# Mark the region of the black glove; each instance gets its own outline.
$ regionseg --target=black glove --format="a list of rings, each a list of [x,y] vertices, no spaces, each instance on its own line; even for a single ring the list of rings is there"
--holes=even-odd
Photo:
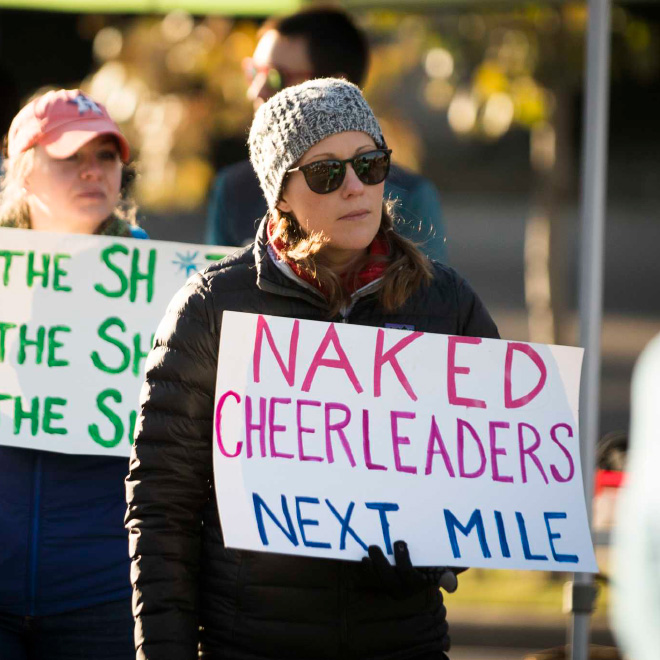
[[[392,566],[379,546],[369,546],[368,551],[368,557],[362,558],[362,564],[372,586],[381,589],[394,599],[401,600],[427,589],[434,584],[433,576],[429,577],[425,572],[415,569],[412,565],[407,546],[404,541],[395,541],[394,546],[394,552],[395,566]]]
[[[412,566],[406,543],[402,541],[395,541],[394,549],[395,566],[392,566],[379,546],[372,545],[368,549],[368,556],[362,559],[363,566],[373,586],[381,589],[391,597],[397,600],[402,600],[422,591],[429,587],[426,577]]]
[[[369,556],[362,559],[362,565],[372,587],[380,589],[396,600],[402,600],[427,589],[440,586],[442,578],[446,573],[450,573],[456,584],[456,578],[453,570],[461,571],[466,569],[415,569],[412,565],[406,542],[398,540],[394,544],[394,552],[395,566],[392,566],[379,546],[369,546],[368,551]],[[442,619],[440,632],[442,639],[443,651],[448,651],[451,645],[446,618],[446,609],[442,601],[442,596],[438,590]],[[441,658],[447,657],[442,653]]]
[[[394,552],[395,566],[391,565],[379,546],[369,546],[368,551],[369,556],[362,559],[363,566],[370,578],[373,586],[378,586],[395,599],[404,599],[431,586],[442,587],[448,594],[456,591],[458,584],[456,575],[468,569],[463,568],[429,567],[416,569],[412,566],[406,542],[397,540],[394,544]]]

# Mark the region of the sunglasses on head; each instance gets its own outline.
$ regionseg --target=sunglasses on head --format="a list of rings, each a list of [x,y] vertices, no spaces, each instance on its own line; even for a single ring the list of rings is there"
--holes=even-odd
[[[375,185],[383,182],[389,173],[392,149],[376,149],[344,160],[336,159],[321,160],[288,170],[287,174],[298,171],[302,172],[309,188],[314,192],[320,194],[328,194],[338,189],[343,183],[346,173],[346,164],[350,163],[360,181],[368,185]]]
[[[251,57],[246,57],[242,63],[243,69],[248,85],[252,83],[256,77],[260,74],[264,75],[267,86],[274,92],[279,91],[297,82],[301,82],[313,77],[313,72],[307,71],[293,72],[280,68],[261,66],[257,66]]]

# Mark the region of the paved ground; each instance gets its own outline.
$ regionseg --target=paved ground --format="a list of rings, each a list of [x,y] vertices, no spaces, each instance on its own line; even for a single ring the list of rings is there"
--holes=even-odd
[[[495,648],[513,648],[538,650],[553,648],[565,644],[567,640],[569,618],[550,614],[546,616],[536,615],[533,619],[519,613],[493,612],[493,617],[479,618],[473,621],[466,621],[453,616],[450,609],[450,633],[454,649],[484,645]],[[615,646],[613,635],[605,623],[592,625],[591,642],[598,645]]]
[[[535,652],[562,646],[566,644],[571,617],[558,612],[554,613],[543,613],[520,610],[514,611],[482,607],[470,607],[464,606],[449,608],[451,644],[450,660],[523,660]],[[592,644],[611,647],[615,646],[615,641],[608,624],[607,618],[602,613],[593,617],[590,633],[590,640]]]
[[[506,648],[471,646],[466,646],[458,647],[453,648],[450,654],[450,660],[524,660],[527,654],[534,649]]]

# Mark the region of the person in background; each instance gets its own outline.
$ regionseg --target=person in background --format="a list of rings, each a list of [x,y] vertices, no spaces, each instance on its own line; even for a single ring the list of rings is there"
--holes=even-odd
[[[130,596],[129,565],[123,521],[125,506],[123,481],[127,471],[126,458],[74,455],[2,446],[0,428],[0,657],[4,660],[61,660],[80,657],[98,660],[128,660],[135,657]],[[146,238],[146,234],[135,225],[135,208],[125,190],[132,175],[129,144],[103,106],[78,90],[57,90],[40,95],[21,109],[12,122],[7,139],[7,156],[0,191],[0,226],[45,231]]]
[[[6,135],[13,118],[20,108],[20,99],[17,82],[13,74],[0,59],[0,97],[3,101],[0,105],[0,136]],[[0,166],[2,161],[3,155],[0,153]]]
[[[365,35],[355,26],[346,13],[338,9],[321,7],[307,9],[283,18],[271,19],[263,25],[253,57],[243,62],[249,85],[247,93],[256,111],[261,104],[284,87],[319,77],[341,77],[361,87],[366,77],[369,57],[369,46]],[[257,223],[267,211],[267,205],[249,161],[245,160],[219,170],[210,192],[206,228],[206,241],[211,244],[234,246],[246,245],[253,240]],[[393,164],[385,188],[385,196],[396,201],[397,231],[419,244],[427,256],[445,263],[447,259],[445,233],[438,191],[428,179]]]
[[[657,335],[643,352],[634,370],[631,392],[631,412],[630,443],[627,455],[626,476],[620,496],[613,537],[612,602],[610,613],[613,629],[622,650],[633,660],[656,660],[660,653],[660,482],[658,471],[660,464],[660,444],[658,437],[660,424],[660,335]]]
[[[446,611],[439,586],[446,569],[414,569],[405,541],[394,542],[394,567],[378,546],[371,546],[362,563],[228,549],[224,544],[213,484],[213,425],[219,342],[224,310],[381,327],[395,326],[423,332],[498,338],[497,328],[476,293],[454,270],[428,258],[410,241],[393,230],[393,218],[383,194],[391,155],[374,114],[355,84],[328,77],[285,88],[257,110],[249,136],[250,157],[268,204],[254,243],[191,278],[170,304],[149,354],[127,484],[127,526],[129,532],[138,659],[192,660],[199,656],[211,660],[308,660],[312,658],[391,660],[442,660],[449,645]]]

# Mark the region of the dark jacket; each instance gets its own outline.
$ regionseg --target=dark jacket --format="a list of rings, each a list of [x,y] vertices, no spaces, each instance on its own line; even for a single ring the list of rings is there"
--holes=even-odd
[[[0,446],[0,612],[23,616],[45,616],[130,598],[129,563],[123,519],[125,511],[124,479],[128,468],[127,458],[75,455]],[[146,238],[144,231],[134,226],[130,234],[135,238]]]
[[[315,659],[328,658],[416,659],[441,657],[446,613],[438,589],[433,587],[401,602],[367,588],[360,563],[232,550],[224,547],[213,488],[212,461],[212,422],[219,339],[223,311],[230,310],[328,321],[326,303],[318,291],[276,265],[267,247],[263,222],[255,246],[242,250],[190,279],[174,298],[157,332],[155,346],[147,359],[147,375],[127,484],[129,544],[133,560],[134,612],[137,616],[138,658],[173,660],[195,658],[199,639],[203,657],[226,660]],[[416,292],[397,313],[386,313],[377,302],[377,282],[354,295],[352,308],[336,320],[371,326],[398,324],[428,332],[497,337],[497,329],[480,300],[465,281],[450,268],[434,263],[434,283]]]
[[[267,205],[255,173],[249,161],[245,160],[225,167],[219,172],[213,182],[209,197],[206,230],[206,242],[217,245],[242,246],[252,243],[259,221],[267,211]],[[404,236],[420,244],[421,249],[430,258],[447,263],[446,234],[438,191],[431,181],[402,167],[392,164],[389,175],[385,182],[385,199],[396,200],[397,229]]]

